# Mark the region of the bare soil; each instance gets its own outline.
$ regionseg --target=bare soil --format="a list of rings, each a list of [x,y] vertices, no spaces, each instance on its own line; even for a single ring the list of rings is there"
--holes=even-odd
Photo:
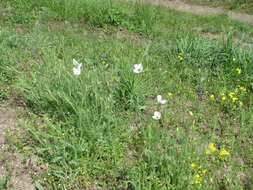
[[[11,108],[0,107],[0,180],[7,179],[7,183],[5,187],[0,187],[1,188],[6,188],[12,190],[36,190],[32,180],[30,173],[31,169],[30,166],[31,160],[26,158],[25,156],[19,153],[9,150],[9,146],[11,142],[5,137],[14,133],[18,134],[21,130],[18,124],[17,119],[16,110]]]
[[[182,1],[178,0],[153,0],[152,2],[156,3],[157,4],[162,4],[169,8],[191,13],[196,14],[202,15],[207,14],[229,14],[227,15],[231,18],[239,21],[248,23],[253,24],[253,15],[249,15],[249,14],[232,11],[227,11],[221,8],[215,7],[210,7],[206,6],[196,5],[187,4]]]

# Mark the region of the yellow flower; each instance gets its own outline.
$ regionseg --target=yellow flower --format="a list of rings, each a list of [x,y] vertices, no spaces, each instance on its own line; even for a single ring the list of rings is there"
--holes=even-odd
[[[191,166],[192,169],[196,168],[198,166],[194,163],[192,163]]]
[[[209,171],[205,169],[200,172],[203,174],[205,174]]]
[[[202,179],[200,175],[199,174],[195,174],[197,175],[194,175],[194,179],[192,183],[195,184],[200,184]]]
[[[226,100],[226,97],[224,96],[223,95],[221,99],[224,101]]]
[[[194,181],[193,179],[193,184],[200,184],[201,182],[201,180],[199,179],[195,179]]]
[[[235,102],[239,99],[237,97],[232,97],[232,102]]]
[[[176,57],[181,61],[184,59],[183,56],[179,55]]]
[[[228,150],[222,149],[219,154],[221,155],[219,156],[229,156],[231,154],[227,151]]]
[[[199,179],[202,177],[198,174],[197,173],[194,177],[194,178]]]
[[[210,143],[208,147],[209,148],[205,150],[205,154],[208,155],[217,151],[217,149],[214,144],[215,143]]]
[[[242,70],[240,68],[236,68],[236,72],[239,74],[241,74]]]
[[[173,96],[173,93],[169,92],[166,94],[170,97]]]
[[[216,152],[217,150],[217,149],[214,144],[215,143],[211,143],[209,144],[209,148],[212,152]]]
[[[225,96],[225,93],[220,93],[221,96]]]
[[[236,94],[233,92],[231,92],[227,95],[231,98]]]
[[[241,105],[245,104],[241,101],[238,103]]]
[[[215,97],[212,93],[210,96],[211,99],[214,99]]]
[[[240,90],[244,92],[248,91],[247,90],[246,88],[242,87],[240,87]]]

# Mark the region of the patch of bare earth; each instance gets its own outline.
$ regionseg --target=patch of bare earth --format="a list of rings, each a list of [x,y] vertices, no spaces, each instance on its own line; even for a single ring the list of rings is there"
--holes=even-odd
[[[227,11],[221,8],[204,6],[199,5],[195,5],[187,4],[179,0],[155,0],[151,2],[153,2],[157,4],[162,4],[169,8],[178,10],[195,14],[203,15],[206,14],[228,14],[229,17],[236,20],[243,22],[247,22],[248,23],[253,24],[253,15],[249,15],[249,14],[231,11]]]
[[[19,153],[8,150],[8,146],[12,143],[8,141],[5,136],[20,132],[19,126],[17,122],[17,118],[16,111],[10,108],[0,107],[0,148],[1,152],[0,163],[0,180],[7,179],[7,183],[5,187],[0,187],[1,188],[6,188],[12,190],[35,190],[35,186],[32,182],[32,179],[30,173],[31,167],[30,169],[31,158],[26,160],[26,157]]]

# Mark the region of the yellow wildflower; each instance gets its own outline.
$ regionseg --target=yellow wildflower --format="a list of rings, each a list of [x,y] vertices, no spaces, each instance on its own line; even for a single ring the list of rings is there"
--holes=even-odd
[[[232,97],[232,102],[234,102],[238,101],[238,98],[236,97]]]
[[[233,92],[231,92],[227,95],[231,98],[236,94]]]
[[[179,55],[176,57],[181,61],[184,59],[183,56]]]
[[[198,179],[202,177],[198,174],[197,174],[193,176],[195,177],[194,178]]]
[[[217,149],[214,144],[215,143],[210,143],[208,147],[205,151],[205,154],[208,155],[217,151]]]
[[[209,171],[205,169],[200,172],[203,174],[205,174]]]
[[[226,97],[224,96],[223,95],[221,99],[224,101],[226,100]]]
[[[192,163],[191,166],[192,169],[196,168],[198,166],[194,163]]]
[[[231,154],[227,151],[228,150],[222,149],[219,154],[221,155],[219,156],[229,156]]]
[[[221,96],[225,96],[225,93],[220,93]]]
[[[241,105],[245,104],[241,101],[238,103]]]
[[[216,152],[217,150],[217,149],[214,144],[215,143],[211,143],[209,144],[209,148],[212,152]]]
[[[194,175],[194,179],[192,183],[195,184],[200,184],[202,179],[200,175],[199,174],[195,174],[197,175]]]
[[[239,74],[241,74],[242,70],[240,68],[236,68],[236,72]]]
[[[214,99],[215,97],[212,93],[210,96],[211,99]]]
[[[240,87],[240,90],[244,92],[248,91],[247,90],[246,88],[242,87]]]
[[[195,179],[194,181],[193,179],[193,184],[200,184],[201,182],[201,180],[199,179]]]
[[[173,96],[173,93],[169,92],[166,94],[170,97]]]

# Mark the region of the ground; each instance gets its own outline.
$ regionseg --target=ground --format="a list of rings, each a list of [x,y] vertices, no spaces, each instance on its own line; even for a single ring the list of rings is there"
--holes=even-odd
[[[35,186],[33,185],[31,175],[30,177],[31,165],[27,164],[29,159],[25,157],[21,154],[11,150],[9,146],[12,142],[7,140],[5,136],[8,136],[20,134],[20,127],[18,124],[18,119],[16,113],[17,109],[11,108],[7,107],[0,107],[0,144],[1,150],[0,161],[1,165],[0,170],[1,189],[4,188],[19,190],[27,189],[28,190],[34,190]]]
[[[159,0],[156,2],[165,4],[168,7],[174,9],[188,12],[196,14],[220,14],[224,13],[227,14],[233,19],[243,22],[247,22],[253,24],[253,14],[250,15],[250,14],[232,11],[227,11],[219,7],[213,7],[189,4],[186,3],[182,1],[166,0]]]

